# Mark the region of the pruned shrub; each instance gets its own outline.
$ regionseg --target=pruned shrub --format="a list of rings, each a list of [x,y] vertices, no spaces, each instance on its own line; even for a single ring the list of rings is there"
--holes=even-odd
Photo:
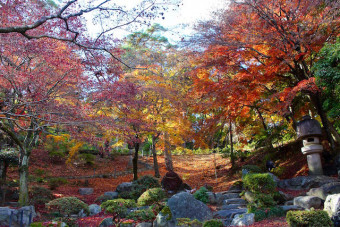
[[[267,218],[276,217],[281,217],[285,215],[285,211],[280,207],[261,208],[258,208],[254,206],[248,206],[248,212],[250,213],[254,213],[255,217],[255,221],[260,221]]]
[[[51,190],[48,189],[43,187],[35,186],[31,188],[29,192],[30,202],[30,204],[34,205],[39,204],[44,204],[49,202],[54,199],[54,197]]]
[[[221,220],[215,219],[210,219],[212,220],[208,220],[203,223],[203,227],[223,227],[223,224]]]
[[[136,210],[131,212],[127,215],[128,220],[129,219],[132,219],[136,221],[148,221],[152,220],[156,217],[152,210],[149,208],[147,209]]]
[[[164,206],[164,208],[159,212],[162,214],[166,217],[166,221],[167,219],[168,221],[172,219],[172,214],[170,209],[169,206]]]
[[[138,206],[144,206],[151,205],[156,202],[157,202],[165,198],[166,196],[165,192],[160,188],[151,188],[146,191],[138,198],[137,203]]]
[[[48,185],[51,190],[55,190],[57,188],[62,185],[64,185],[68,183],[67,179],[59,177],[57,178],[50,178],[48,181]]]
[[[161,187],[161,186],[158,179],[150,175],[146,175],[137,180],[133,182],[133,183],[144,186],[145,189],[153,188],[157,188]]]
[[[208,191],[205,187],[201,187],[200,189],[196,191],[193,195],[195,198],[195,199],[199,200],[204,203],[207,203],[209,201],[209,197],[207,193]]]
[[[81,210],[85,210],[83,211],[88,214],[89,212],[89,210],[88,205],[79,199],[75,197],[65,197],[61,198],[55,199],[46,204],[46,206],[49,210],[53,212],[57,212],[65,216],[69,216],[73,214],[78,214]]]
[[[109,200],[101,204],[101,207],[108,213],[114,214],[114,216],[118,216],[122,218],[126,216],[128,212],[128,209],[131,208],[136,207],[136,204],[134,200],[128,199],[115,199],[113,200]]]
[[[333,226],[333,224],[326,211],[320,210],[313,210],[309,211],[288,211],[287,214],[286,219],[288,224],[292,227],[298,227],[311,226],[315,227],[319,226],[326,227],[330,226],[329,227]]]
[[[248,174],[244,177],[243,181],[244,183],[244,187],[254,193],[274,193],[276,188],[276,183],[273,179],[271,175],[267,173],[255,173],[253,174]]]

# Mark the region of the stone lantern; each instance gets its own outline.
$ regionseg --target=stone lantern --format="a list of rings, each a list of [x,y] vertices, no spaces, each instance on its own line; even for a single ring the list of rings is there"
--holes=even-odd
[[[321,154],[324,148],[320,143],[320,138],[322,134],[321,127],[320,123],[316,120],[307,115],[303,117],[301,121],[297,123],[297,139],[303,141],[303,146],[301,150],[304,155],[307,155],[307,159],[309,170],[310,175],[323,175],[323,172],[320,153]]]

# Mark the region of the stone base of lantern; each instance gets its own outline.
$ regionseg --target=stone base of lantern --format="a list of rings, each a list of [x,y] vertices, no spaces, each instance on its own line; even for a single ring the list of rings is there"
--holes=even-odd
[[[323,149],[322,145],[316,144],[310,144],[312,145],[308,145],[301,148],[302,153],[306,155],[307,155],[307,161],[310,175],[323,175],[323,171],[322,167],[321,158],[320,154],[321,154]]]

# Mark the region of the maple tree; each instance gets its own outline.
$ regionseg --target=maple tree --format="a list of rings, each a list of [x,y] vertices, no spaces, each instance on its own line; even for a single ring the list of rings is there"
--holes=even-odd
[[[328,139],[334,148],[334,144],[330,130],[332,126],[327,118],[324,110],[321,105],[320,95],[321,93],[315,82],[314,74],[311,68],[317,60],[316,54],[326,41],[334,40],[339,31],[339,19],[336,15],[339,2],[335,1],[285,1],[281,0],[263,1],[245,0],[247,1],[233,1],[227,9],[219,15],[218,20],[203,23],[198,27],[201,37],[196,43],[206,47],[204,60],[199,61],[203,67],[211,67],[210,71],[206,71],[207,75],[199,79],[207,84],[209,79],[216,81],[218,88],[218,98],[233,99],[230,103],[237,102],[244,111],[256,108],[260,105],[263,110],[268,109],[268,113],[280,115],[294,121],[294,113],[302,114],[306,111],[301,108],[301,104],[296,104],[296,100],[307,100],[303,96],[307,97],[321,118]],[[229,96],[222,93],[226,91]],[[260,113],[257,111],[260,120]],[[268,105],[269,109],[264,106]]]

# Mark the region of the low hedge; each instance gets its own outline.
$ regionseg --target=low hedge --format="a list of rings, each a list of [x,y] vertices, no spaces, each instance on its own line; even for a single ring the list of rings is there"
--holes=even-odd
[[[292,227],[322,227],[332,227],[333,223],[329,217],[326,211],[320,210],[313,210],[309,211],[288,211],[286,216],[286,220],[288,224]]]

